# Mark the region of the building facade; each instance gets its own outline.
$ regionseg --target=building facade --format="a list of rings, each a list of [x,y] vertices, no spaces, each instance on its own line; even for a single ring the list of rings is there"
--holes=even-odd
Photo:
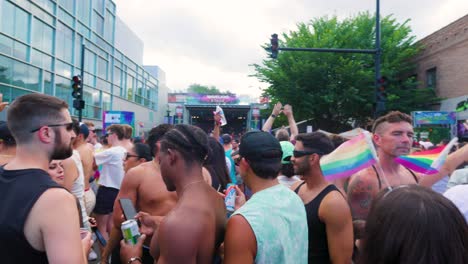
[[[423,48],[422,52],[413,60],[417,64],[416,75],[421,87],[434,89],[439,97],[444,98],[440,107],[440,111],[457,111],[457,120],[468,120],[468,108],[461,107],[468,99],[468,14],[450,24],[426,37],[419,41]]]
[[[44,93],[56,96],[65,100],[72,106],[72,99],[71,77],[81,73],[81,54],[84,46],[84,55],[83,98],[86,104],[83,113],[83,118],[94,122],[97,126],[101,128],[103,111],[111,110],[134,111],[136,123],[140,123],[142,127],[151,128],[154,124],[162,122],[164,113],[159,113],[159,80],[143,68],[143,43],[116,15],[116,4],[110,0],[0,0],[0,91],[3,95],[4,101],[11,101],[23,94],[34,92]],[[75,109],[70,108],[71,113],[76,115]]]

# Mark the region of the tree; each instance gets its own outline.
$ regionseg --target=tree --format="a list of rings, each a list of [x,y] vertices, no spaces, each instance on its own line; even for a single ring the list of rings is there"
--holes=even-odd
[[[207,94],[224,94],[223,92],[219,91],[219,89],[214,86],[208,86],[197,84],[192,84],[188,87],[187,91],[188,93]]]
[[[373,115],[375,85],[374,56],[367,54],[321,53],[313,52],[290,52],[284,51],[279,54],[277,59],[265,59],[261,65],[253,64],[255,75],[259,80],[270,84],[263,94],[269,96],[273,104],[279,101],[293,105],[296,120],[313,119],[313,127],[335,132],[341,132],[355,126],[365,126]],[[400,25],[391,15],[381,19],[382,74],[388,79],[386,110],[400,110],[405,112],[427,109],[431,103],[438,101],[432,89],[416,89],[417,84],[415,78],[405,77],[415,66],[409,60],[421,50],[414,42],[415,37],[411,35],[411,30],[406,21]],[[358,49],[371,49],[375,47],[375,17],[366,12],[339,22],[336,16],[330,18],[326,17],[314,19],[307,23],[298,23],[297,30],[282,34],[281,47],[347,48]]]

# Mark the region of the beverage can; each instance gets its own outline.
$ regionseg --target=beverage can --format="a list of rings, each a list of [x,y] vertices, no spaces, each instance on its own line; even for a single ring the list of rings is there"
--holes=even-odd
[[[236,195],[235,184],[229,183],[227,186],[225,198],[225,202],[226,210],[229,212],[227,213],[231,213],[235,211],[235,203]]]
[[[121,226],[122,233],[125,241],[129,244],[135,245],[140,235],[138,224],[136,220],[132,219],[129,220],[125,221],[124,221]]]

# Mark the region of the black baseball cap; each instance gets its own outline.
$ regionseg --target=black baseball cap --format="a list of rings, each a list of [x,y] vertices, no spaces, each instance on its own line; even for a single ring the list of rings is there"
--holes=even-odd
[[[249,161],[268,162],[281,162],[282,154],[282,149],[280,144],[278,140],[273,136],[269,133],[261,131],[253,131],[247,133],[242,136],[241,141],[242,142],[239,146],[239,154],[247,160]]]
[[[222,138],[223,144],[227,144],[231,143],[232,139],[230,135],[228,134],[223,134],[221,138]]]

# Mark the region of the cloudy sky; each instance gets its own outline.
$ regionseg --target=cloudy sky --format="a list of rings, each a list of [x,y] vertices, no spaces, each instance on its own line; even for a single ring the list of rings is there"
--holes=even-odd
[[[253,68],[248,65],[261,62],[268,54],[259,46],[268,42],[271,34],[294,30],[297,22],[305,22],[316,17],[337,15],[340,19],[351,16],[361,11],[375,11],[375,0],[242,0],[233,1],[211,0],[114,0],[117,6],[117,15],[144,41],[144,65],[158,65],[166,72],[167,84],[172,91],[184,90],[192,83],[215,86],[222,91],[228,90],[236,93],[257,96],[261,93],[261,88],[267,86],[248,75],[253,73]],[[463,16],[468,14],[468,0],[381,0],[381,16],[392,14],[401,22],[410,19],[410,25],[418,40]]]

